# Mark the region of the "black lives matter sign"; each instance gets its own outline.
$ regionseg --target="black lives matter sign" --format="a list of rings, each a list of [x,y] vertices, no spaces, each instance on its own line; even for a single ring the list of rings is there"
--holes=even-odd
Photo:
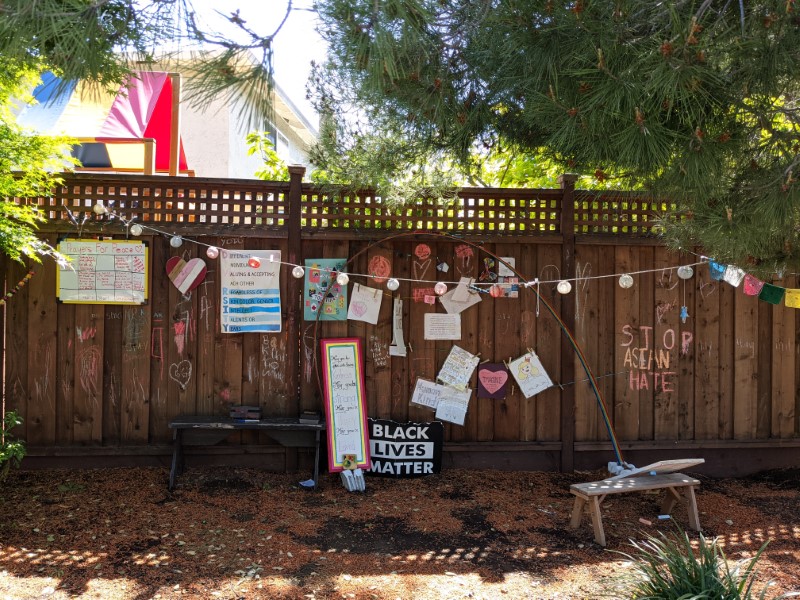
[[[442,422],[422,423],[400,423],[388,420],[376,419],[369,419],[369,436],[370,442],[371,474],[390,477],[417,477],[440,472],[444,439],[444,428]]]

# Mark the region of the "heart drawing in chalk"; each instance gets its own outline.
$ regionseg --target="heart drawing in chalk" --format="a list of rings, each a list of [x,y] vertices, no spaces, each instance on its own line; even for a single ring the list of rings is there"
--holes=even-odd
[[[184,360],[177,363],[171,364],[169,370],[169,377],[178,383],[182,390],[186,390],[186,389],[191,378],[192,370],[192,363],[188,360]]]
[[[196,258],[185,261],[178,256],[169,258],[166,264],[166,271],[169,278],[181,293],[185,294],[197,287],[205,278],[207,271],[206,264],[202,259]]]
[[[497,393],[506,383],[508,379],[508,372],[503,368],[497,369],[486,368],[479,370],[478,375],[480,382],[487,391],[491,394]]]
[[[352,301],[351,304],[350,309],[354,316],[360,318],[364,316],[367,312],[367,308],[366,304],[360,301]]]

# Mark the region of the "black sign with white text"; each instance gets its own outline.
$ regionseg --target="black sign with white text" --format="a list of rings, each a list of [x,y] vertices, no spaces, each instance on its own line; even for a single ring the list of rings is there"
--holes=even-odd
[[[370,474],[391,477],[417,477],[441,472],[444,427],[442,422],[422,423],[400,423],[388,420],[369,418],[369,431],[371,466]]]

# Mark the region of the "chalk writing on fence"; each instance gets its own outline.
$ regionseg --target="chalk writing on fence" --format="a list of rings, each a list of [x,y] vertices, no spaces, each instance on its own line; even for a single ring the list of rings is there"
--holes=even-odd
[[[368,435],[364,397],[364,379],[361,340],[357,338],[321,339],[325,406],[327,425],[329,471],[334,472],[343,470],[344,455],[355,455],[357,467],[368,468],[370,463]]]
[[[693,341],[693,333],[689,331],[676,332],[673,328],[666,329],[656,335],[652,326],[640,326],[624,325],[622,329],[623,338],[620,345],[626,349],[623,360],[623,368],[628,370],[628,383],[631,390],[652,390],[662,393],[669,393],[675,391],[675,378],[677,374],[677,365],[673,355],[676,345],[680,344],[678,353],[683,356],[688,355]]]

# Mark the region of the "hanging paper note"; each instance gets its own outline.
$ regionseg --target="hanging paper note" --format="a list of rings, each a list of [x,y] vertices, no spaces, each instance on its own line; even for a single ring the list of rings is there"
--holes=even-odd
[[[436,409],[435,418],[463,426],[465,420],[472,391],[471,389],[461,390],[457,390],[453,388],[446,388],[439,397],[439,401]]]
[[[720,280],[722,279],[727,268],[727,265],[717,263],[711,260],[709,263],[710,275],[713,280]]]
[[[766,283],[763,286],[761,291],[758,296],[760,300],[776,305],[780,303],[783,298],[785,292],[785,288]]]
[[[477,382],[477,398],[502,399],[506,398],[507,384],[509,375],[504,363],[484,363],[478,366]]]
[[[424,340],[461,340],[461,319],[460,314],[425,313],[424,318]]]
[[[741,284],[743,279],[744,279],[745,273],[742,269],[733,265],[728,265],[723,275],[723,280],[735,287],[737,287]]]
[[[498,267],[498,277],[514,277],[516,276],[513,270],[511,270],[515,268],[515,257],[500,257],[502,262],[499,262]]]
[[[411,403],[421,406],[434,409],[438,406],[439,398],[445,387],[436,383],[418,377],[411,399]]]
[[[279,250],[226,250],[220,254],[221,288],[220,306],[221,312],[220,324],[223,333],[264,332],[281,332],[280,276],[281,254]]]
[[[346,259],[309,259],[305,261],[306,271],[304,290],[304,320],[337,321],[345,320],[347,316],[347,287],[339,285],[335,279],[337,273],[344,270],[346,265]]]
[[[744,294],[751,296],[757,296],[761,291],[765,283],[761,281],[747,273],[744,278]]]
[[[436,379],[440,382],[461,389],[466,387],[479,361],[479,357],[454,344]]]
[[[347,316],[349,320],[363,321],[374,325],[377,324],[383,293],[381,289],[373,288],[356,283],[353,288]]]
[[[467,291],[466,301],[456,301],[453,296],[458,292],[458,288],[456,288],[447,292],[439,298],[442,305],[449,314],[458,314],[462,312],[466,309],[482,301],[479,292]]]
[[[525,398],[529,398],[538,393],[552,386],[553,384],[537,356],[532,350],[509,364],[509,369],[517,382]]]
[[[389,356],[406,357],[406,346],[404,341],[402,320],[403,316],[403,301],[399,298],[394,298],[393,303],[393,335],[391,344],[389,348]]]
[[[800,308],[800,289],[786,289],[785,294],[785,306],[793,308]]]

